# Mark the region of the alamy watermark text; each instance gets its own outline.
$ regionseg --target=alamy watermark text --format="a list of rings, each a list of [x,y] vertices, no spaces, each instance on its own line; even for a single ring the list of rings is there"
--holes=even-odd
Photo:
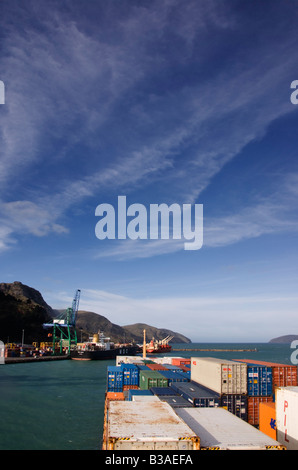
[[[95,235],[99,240],[110,239],[118,239],[123,240],[128,238],[132,240],[142,239],[143,240],[149,239],[154,240],[159,239],[166,240],[171,238],[177,240],[187,240],[184,244],[184,250],[197,250],[201,248],[203,244],[203,204],[194,204],[194,214],[192,214],[192,204],[183,204],[182,207],[178,204],[174,203],[169,206],[166,204],[150,204],[148,215],[147,209],[143,204],[135,203],[127,206],[126,196],[118,196],[118,206],[116,211],[113,205],[104,203],[97,206],[94,214],[100,218],[95,227]]]
[[[5,87],[4,82],[0,80],[0,104],[5,104]]]

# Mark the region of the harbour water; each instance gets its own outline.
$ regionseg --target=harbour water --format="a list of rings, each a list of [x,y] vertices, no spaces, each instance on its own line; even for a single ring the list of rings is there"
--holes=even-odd
[[[77,361],[68,360],[46,362],[0,365],[0,450],[100,450],[101,444],[107,366],[114,365],[116,361]],[[247,358],[290,364],[293,351],[289,345],[280,344],[232,343],[193,343],[188,345],[182,344],[172,344],[174,351],[166,355],[187,357],[196,356],[210,356],[228,359]],[[178,349],[187,348],[194,349],[256,349],[256,351],[183,351],[179,353]]]

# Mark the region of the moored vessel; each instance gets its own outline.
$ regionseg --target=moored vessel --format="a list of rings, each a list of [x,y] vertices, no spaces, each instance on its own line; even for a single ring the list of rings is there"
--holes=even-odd
[[[133,356],[139,352],[139,346],[130,343],[120,344],[116,344],[111,342],[110,338],[105,336],[103,332],[99,332],[93,335],[93,337],[89,338],[89,341],[82,343],[78,343],[70,352],[70,358],[76,360],[100,360],[113,359],[117,357],[115,356],[129,355]]]
[[[173,336],[167,336],[167,337],[163,339],[158,341],[153,338],[150,342],[150,343],[146,345],[146,352],[152,354],[152,353],[157,354],[169,352],[171,352],[172,348],[169,344],[169,340],[170,342],[172,338],[173,340]]]

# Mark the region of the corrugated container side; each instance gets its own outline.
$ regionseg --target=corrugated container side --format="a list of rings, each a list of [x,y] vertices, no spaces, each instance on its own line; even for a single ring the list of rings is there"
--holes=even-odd
[[[220,394],[247,394],[247,365],[239,362],[226,360],[225,359],[209,357],[191,357],[191,381],[194,381]]]
[[[109,400],[120,400],[124,401],[125,399],[124,393],[122,392],[107,392],[106,395],[106,399]]]
[[[259,405],[259,430],[264,433],[270,437],[274,439],[277,439],[276,421],[276,416],[275,403],[271,402],[267,403],[262,401]]]
[[[284,450],[284,447],[277,441],[271,438],[252,426],[222,408],[177,408],[175,411],[193,431],[200,436],[200,441],[201,449],[224,450]]]
[[[147,371],[140,371],[140,378],[139,385],[141,389],[149,389],[153,387],[167,387],[168,385],[168,381],[164,376],[163,377],[159,371],[154,371],[151,370]]]
[[[273,397],[267,396],[262,396],[258,397],[248,396],[247,403],[247,419],[248,423],[252,425],[257,426],[259,425],[259,404],[265,402],[273,402]]]
[[[229,394],[225,394],[227,395],[221,395],[220,398],[220,406],[227,410],[236,416],[240,418],[245,421],[247,421],[248,411],[247,399],[247,395]]]
[[[248,363],[263,365],[272,368],[272,382],[273,394],[275,391],[275,387],[297,386],[298,384],[297,366],[286,364],[255,360],[242,359],[236,360],[238,361]]]
[[[298,386],[291,386],[289,387],[276,388],[276,414],[277,436],[278,440],[284,444],[289,450],[298,450]]]
[[[248,395],[253,396],[268,396],[272,395],[273,391],[272,380],[272,368],[268,366],[263,365],[251,364],[247,364],[247,391]]]
[[[122,392],[123,390],[123,372],[120,366],[108,366],[107,373],[107,391],[118,392]]]
[[[138,386],[139,384],[139,369],[136,365],[132,364],[121,364],[121,368],[123,372],[123,385],[133,385]]]
[[[220,396],[215,392],[197,384],[192,382],[171,382],[170,386],[173,390],[184,398],[189,402],[195,407],[215,407],[220,406]]]
[[[163,377],[164,376],[168,381],[169,386],[170,384],[170,383],[174,381],[181,382],[187,382],[189,381],[188,377],[183,376],[181,373],[172,372],[172,371],[165,370],[163,371],[159,371]]]
[[[191,360],[190,358],[186,358],[180,357],[182,358],[173,357],[171,361],[172,364],[175,365],[179,365],[177,366],[184,365],[189,365],[191,364]]]

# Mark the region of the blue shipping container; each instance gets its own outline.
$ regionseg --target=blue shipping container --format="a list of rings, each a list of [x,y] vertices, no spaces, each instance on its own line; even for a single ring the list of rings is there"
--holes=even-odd
[[[164,368],[165,366],[167,370],[171,370],[171,371],[180,373],[184,371],[180,368],[178,366],[166,363],[167,364],[163,364]]]
[[[150,370],[150,368],[149,367],[145,365],[141,365],[137,364],[136,366],[137,366],[139,370]]]
[[[167,403],[173,408],[182,408],[193,407],[193,405],[184,398],[181,396],[175,395],[177,396],[162,396],[162,395],[158,397],[162,401]]]
[[[171,382],[170,386],[180,395],[188,401],[195,407],[215,407],[220,406],[220,398],[219,394],[193,382]]]
[[[248,403],[247,397],[246,395],[236,394],[226,394],[220,396],[220,406],[226,409],[233,414],[243,420],[247,421]]]
[[[271,396],[273,391],[272,368],[263,365],[251,364],[247,364],[247,392],[249,396]]]
[[[131,401],[133,395],[142,395],[149,396],[154,394],[149,390],[145,390],[131,389],[128,392],[128,400]]]
[[[121,364],[121,368],[123,372],[123,385],[139,385],[139,370],[137,366],[133,364]]]
[[[164,377],[168,379],[168,382],[169,384],[174,381],[175,382],[187,382],[189,381],[188,377],[183,376],[181,373],[173,372],[168,370],[166,371],[163,370],[159,371]]]
[[[118,392],[122,392],[123,390],[123,372],[120,366],[108,366],[107,371],[107,391]]]
[[[178,395],[176,391],[171,387],[153,387],[149,390],[155,395],[160,396],[164,395],[165,396],[176,396]]]

